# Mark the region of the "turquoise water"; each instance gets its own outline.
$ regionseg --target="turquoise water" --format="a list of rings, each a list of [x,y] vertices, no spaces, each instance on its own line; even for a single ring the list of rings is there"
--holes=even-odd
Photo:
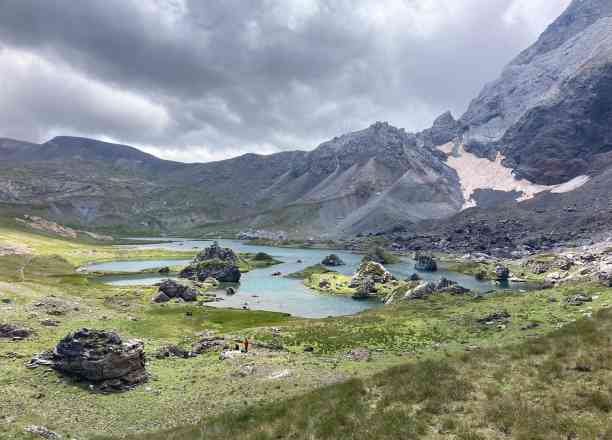
[[[237,240],[219,240],[220,246],[232,248],[235,252],[265,252],[284,263],[268,268],[255,270],[243,275],[236,295],[228,296],[221,290],[217,294],[225,300],[209,304],[214,307],[232,307],[239,308],[245,306],[251,309],[274,311],[289,313],[295,316],[315,318],[330,316],[351,315],[369,308],[382,306],[379,301],[356,301],[349,297],[322,294],[306,288],[300,280],[283,277],[273,277],[273,273],[280,272],[284,275],[302,270],[309,266],[320,263],[323,258],[333,252],[341,257],[347,265],[335,269],[344,274],[353,274],[357,268],[362,256],[351,252],[310,249],[280,248],[265,246],[253,246]],[[90,265],[85,268],[89,271],[101,271],[136,272],[144,269],[181,264],[187,264],[189,260],[154,260],[152,261],[119,261]],[[463,286],[478,292],[483,292],[500,289],[494,282],[478,281],[473,277],[441,270],[435,273],[418,273],[424,280],[437,280],[443,277],[456,281]],[[152,284],[166,278],[156,274],[136,274],[131,276],[110,276],[105,278],[106,282],[115,285],[135,285]],[[210,241],[184,241],[138,245],[132,246],[137,248],[176,249],[200,249],[210,245]],[[413,261],[405,257],[399,264],[385,266],[397,277],[403,279],[415,272]],[[519,288],[525,286],[516,285],[509,288]]]

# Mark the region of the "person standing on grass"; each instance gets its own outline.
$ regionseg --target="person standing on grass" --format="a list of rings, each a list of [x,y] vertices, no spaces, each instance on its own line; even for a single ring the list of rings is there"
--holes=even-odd
[[[247,353],[248,353],[249,343],[248,337],[245,337],[244,342],[244,352]]]

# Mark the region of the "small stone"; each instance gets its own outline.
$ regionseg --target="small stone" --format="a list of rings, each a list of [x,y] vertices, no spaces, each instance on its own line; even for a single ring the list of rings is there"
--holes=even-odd
[[[36,435],[45,439],[50,440],[61,440],[62,436],[58,433],[54,432],[43,426],[30,425],[25,428],[24,431],[31,434]]]

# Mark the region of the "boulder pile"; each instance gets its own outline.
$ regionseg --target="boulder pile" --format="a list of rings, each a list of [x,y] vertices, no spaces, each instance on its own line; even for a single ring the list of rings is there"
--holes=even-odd
[[[194,288],[181,284],[173,280],[168,279],[158,284],[158,291],[152,299],[153,302],[160,303],[167,302],[173,299],[180,299],[189,302],[197,300],[198,291]]]
[[[94,330],[84,328],[67,335],[61,340],[52,351],[41,354],[32,359],[30,366],[46,365],[65,374],[90,383],[93,388],[103,392],[128,390],[147,381],[149,376],[145,368],[144,343],[138,340],[129,340],[124,342],[118,334],[112,331]]]
[[[204,281],[210,277],[215,279],[220,282],[233,283],[239,282],[241,275],[237,262],[238,258],[234,252],[230,249],[220,247],[218,243],[214,241],[213,245],[200,252],[190,264],[180,272],[179,277],[200,281]]]
[[[371,261],[362,262],[357,271],[353,276],[349,284],[349,287],[354,288],[359,288],[363,285],[363,280],[367,278],[371,279],[372,283],[377,283],[384,284],[393,280],[394,278],[392,274],[386,270],[382,264]]]

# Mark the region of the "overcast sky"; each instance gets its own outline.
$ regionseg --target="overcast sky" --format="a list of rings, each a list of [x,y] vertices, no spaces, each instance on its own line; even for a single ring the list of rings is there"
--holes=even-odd
[[[546,26],[564,10],[570,0],[115,0],[0,0],[0,136],[40,142],[59,134],[91,137],[133,145],[164,158],[193,162],[220,159],[248,152],[268,153],[290,149],[310,149],[325,140],[348,131],[361,129],[380,119],[412,131],[427,128],[438,114],[450,109],[458,118],[486,82],[495,79],[505,64],[536,39]]]

